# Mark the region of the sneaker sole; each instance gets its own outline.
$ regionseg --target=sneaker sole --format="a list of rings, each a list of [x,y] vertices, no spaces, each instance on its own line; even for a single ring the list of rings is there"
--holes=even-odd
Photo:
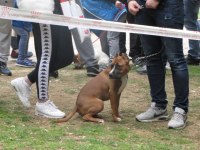
[[[15,85],[15,81],[11,81],[11,84],[14,90],[18,96],[20,100],[26,108],[30,108],[31,107],[30,103],[30,101],[28,105],[24,105],[24,102],[20,99],[22,99],[20,92],[18,92],[18,90],[16,89],[18,89]]]
[[[136,118],[137,121],[140,122],[156,122],[167,121],[169,119],[169,115],[167,116],[160,116],[153,119],[145,120],[140,120]]]
[[[35,111],[35,115],[38,116],[48,118],[57,118],[58,119],[66,117],[64,116],[60,117],[62,116],[51,116],[46,114],[42,114],[37,111]]]
[[[147,75],[147,73],[144,73],[136,71],[138,73],[142,75]]]
[[[175,129],[179,130],[180,129],[184,129],[186,127],[188,122],[186,121],[184,125],[180,127],[176,128],[172,127],[168,127],[168,129]]]
[[[28,68],[32,68],[36,66],[27,66],[19,64],[16,64],[16,66],[18,66]]]
[[[88,71],[87,76],[92,77],[94,77],[98,75],[99,74],[89,72]]]
[[[12,73],[11,72],[7,74],[1,73],[0,71],[0,75],[8,76],[12,76]]]

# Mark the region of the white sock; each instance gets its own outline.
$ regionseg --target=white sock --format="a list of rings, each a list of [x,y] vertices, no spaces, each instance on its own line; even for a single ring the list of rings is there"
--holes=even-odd
[[[49,100],[45,101],[47,102],[41,103],[37,102],[36,105],[43,105],[49,102]]]
[[[31,86],[26,83],[25,79],[23,79],[23,84],[29,88],[31,89]]]

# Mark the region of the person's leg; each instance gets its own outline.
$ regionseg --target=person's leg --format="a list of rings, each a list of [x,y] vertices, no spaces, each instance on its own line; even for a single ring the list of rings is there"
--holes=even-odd
[[[10,70],[8,69],[6,64],[7,64],[8,59],[10,51],[11,39],[11,26],[12,28],[11,20],[1,19],[0,20],[0,74],[3,74],[11,76],[12,74]]]
[[[11,46],[13,50],[17,50],[18,49],[18,45],[17,38],[16,36],[12,36],[11,39]]]
[[[130,49],[129,56],[133,58],[136,58],[140,56],[144,56],[144,54],[142,52],[142,47],[141,42],[139,36],[139,34],[130,33]],[[128,23],[134,24],[135,22],[135,16],[133,15],[128,11],[127,14],[127,19]]]
[[[19,52],[18,59],[20,60],[24,60],[27,56],[27,49],[28,51],[27,46],[28,41],[29,43],[29,33],[23,29],[19,27],[14,26],[12,27],[15,32],[21,37],[19,42],[19,46],[18,50],[19,48]]]
[[[173,117],[168,124],[169,128],[179,129],[185,127],[187,120],[188,103],[189,85],[189,79],[187,65],[183,53],[182,39],[174,38],[151,36],[141,35],[141,41],[144,49],[145,55],[149,55],[148,51],[151,51],[159,46],[164,50],[172,69],[172,74],[175,92],[174,109]],[[165,66],[164,64],[165,60],[162,60],[162,54],[161,56],[157,55],[153,56],[154,57],[147,58],[147,68],[149,81],[150,83],[152,100],[153,102],[150,108],[146,112],[142,114],[137,116],[136,119],[140,121],[160,121],[168,119],[168,114],[166,108],[167,100],[166,102],[165,81]],[[183,2],[180,0],[170,0],[163,3],[164,7],[156,10],[152,10],[148,18],[143,12],[147,9],[144,9],[136,15],[138,21],[136,22],[145,25],[151,25],[170,28],[183,29]],[[172,15],[169,15],[168,12],[177,12]],[[157,118],[158,113],[161,116],[162,114],[162,118]],[[164,119],[162,113],[166,113],[165,117]],[[161,110],[164,112],[157,113]],[[146,20],[142,20],[143,17]],[[140,2],[140,4],[144,2]],[[158,38],[157,40],[154,38]]]
[[[104,53],[108,56],[109,56],[109,46],[107,40],[107,31],[104,32],[103,30],[100,35],[102,35],[100,38],[101,48]]]
[[[126,53],[127,49],[126,48],[126,32],[120,32],[119,37],[119,48],[120,46],[119,52],[120,50],[119,54],[121,55],[122,53]],[[126,5],[127,11],[127,15],[125,20],[124,21],[125,24],[127,20],[128,22],[128,7],[127,0],[121,0],[119,1]]]
[[[87,70],[87,75],[91,77],[93,77],[97,75],[98,73],[99,75],[99,67],[97,59],[95,57],[94,48],[92,44],[91,37],[86,39],[81,43],[81,41],[79,37],[78,30],[76,28],[71,30],[72,32],[76,47],[81,59],[81,62],[86,65],[85,66]]]
[[[14,36],[12,36],[11,39],[11,46],[13,50],[12,49],[11,56],[13,58],[18,58],[19,52],[18,48],[19,46],[20,36],[18,35]],[[33,57],[33,53],[31,51],[27,51],[27,58],[31,57],[32,55]],[[30,38],[30,35],[29,36]]]
[[[13,58],[18,58],[19,51],[18,50],[18,45],[17,36],[12,36],[11,39],[11,45],[12,49],[11,56]]]
[[[119,48],[120,50],[119,45],[119,36],[120,32],[107,31],[107,40],[109,47],[109,55],[110,61],[112,61],[116,53],[120,54],[119,53]],[[123,13],[118,20],[118,22],[124,22],[126,19],[126,13]]]
[[[182,109],[187,113],[189,104],[188,98],[189,94],[189,77],[187,64],[183,53],[183,46],[182,39],[178,38],[173,38],[161,37],[163,48],[165,51],[167,58],[168,62],[170,63],[175,92],[176,98],[175,96],[174,105],[174,110],[176,106]],[[173,1],[165,2],[165,6],[162,12],[158,10],[155,14],[157,23],[157,26],[162,27],[172,28],[179,29],[183,30],[184,19],[184,15],[183,2],[180,0],[175,0]],[[163,15],[167,14],[168,11],[175,12],[172,16],[166,17],[163,20]],[[174,5],[172,8],[172,4]]]
[[[168,120],[169,114],[168,116],[167,105],[168,101],[166,99],[167,97],[165,89],[165,68],[163,64],[163,62],[162,53],[160,53],[156,55],[151,57],[148,57],[146,61],[147,71],[148,78],[150,86],[150,94],[152,98],[151,102],[152,102],[150,107],[148,110],[141,114],[136,116],[136,120],[139,121],[144,122],[161,121]],[[146,35],[140,35],[140,37],[144,52],[145,56],[146,56],[157,53],[162,49],[162,45],[160,37],[156,36]],[[139,11],[135,17],[135,23],[138,24],[153,26],[156,26],[156,22],[152,16],[151,17],[152,12],[148,12],[153,10],[151,10],[144,8]],[[145,6],[145,2],[141,0],[137,0],[137,2],[141,5]]]
[[[126,53],[126,33],[122,32],[120,32],[119,37],[119,44],[120,50],[119,54],[122,55],[122,53]]]
[[[96,58],[93,56],[95,56],[94,52],[94,48],[92,44],[91,38],[88,38],[81,43],[77,29],[76,28],[71,30],[72,32],[76,47],[79,54],[81,58],[81,62],[84,64],[85,64],[86,67],[98,65],[96,64],[98,63]]]
[[[35,114],[41,116],[52,118],[62,118],[65,114],[62,112],[49,100],[48,93],[49,72],[55,71],[68,65],[73,61],[73,57],[74,55],[71,37],[71,33],[67,27],[50,25],[46,24],[39,24],[33,23],[33,29],[35,45],[36,54],[38,62],[35,69],[29,74],[28,73],[28,78],[26,77],[22,79],[15,79],[10,83],[15,87],[18,86],[20,90],[16,91],[29,101],[30,92],[24,92],[21,90],[25,87],[22,81],[29,80],[25,83],[29,86],[28,83],[30,80],[30,84],[36,82],[37,87],[38,99],[39,99],[35,109]],[[61,10],[59,1],[55,1],[55,7],[54,14],[62,14],[62,10]],[[12,82],[16,81],[18,85],[12,83]],[[20,98],[21,102],[23,100]]]
[[[200,31],[200,29],[198,28],[200,25],[200,23],[198,21],[198,15],[200,7],[200,1],[198,0],[184,0],[184,8],[185,12],[184,23],[187,30],[194,31]],[[200,51],[200,49],[199,40],[189,40],[189,44],[188,58],[187,63],[189,64],[193,64],[193,63],[198,65],[198,59]],[[191,57],[191,60],[188,59],[190,59],[189,57]]]
[[[126,53],[126,32],[120,32],[119,37],[119,54],[122,55],[122,53]],[[125,21],[124,24],[126,21],[125,19]]]
[[[13,30],[21,37],[19,42],[19,46],[18,50],[19,50],[18,58],[16,64],[16,66],[25,67],[34,67],[35,63],[36,62],[33,62],[27,58],[28,46],[30,34],[25,30],[19,27],[13,26]]]

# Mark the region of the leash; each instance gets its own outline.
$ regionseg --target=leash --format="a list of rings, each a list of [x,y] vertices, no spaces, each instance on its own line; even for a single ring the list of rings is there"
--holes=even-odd
[[[125,4],[121,4],[120,10],[118,12],[113,21],[116,19],[119,14],[121,10],[125,8]],[[106,31],[105,31],[94,41],[92,42],[94,43],[98,40],[104,35]]]
[[[138,61],[144,59],[146,60],[148,58],[159,54],[160,52],[161,54],[162,49],[158,52],[147,56],[135,58],[137,59],[134,61]]]

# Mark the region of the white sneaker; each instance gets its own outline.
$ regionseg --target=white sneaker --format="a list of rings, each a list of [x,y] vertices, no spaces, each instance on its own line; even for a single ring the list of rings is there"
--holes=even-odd
[[[187,115],[184,110],[178,107],[176,107],[174,113],[173,111],[173,115],[171,119],[168,124],[168,128],[171,129],[181,129],[185,128],[185,127],[187,123]]]
[[[137,116],[136,115],[136,120],[140,122],[148,122],[159,121],[163,121],[168,120],[169,117],[167,108],[163,109],[158,107],[155,107],[156,103],[154,102],[153,101],[149,109],[143,113]]]
[[[29,99],[31,92],[31,88],[30,88],[23,84],[24,77],[20,77],[22,78],[18,78],[11,81],[11,85],[12,85],[19,98],[25,107],[30,108],[31,106],[30,101],[29,103]]]
[[[171,70],[171,68],[169,62],[167,62],[165,67],[167,70]]]
[[[49,99],[48,101],[47,101],[44,103],[38,103],[37,101],[35,109],[35,115],[44,117],[49,118],[61,118],[65,117],[65,113],[60,111]]]

